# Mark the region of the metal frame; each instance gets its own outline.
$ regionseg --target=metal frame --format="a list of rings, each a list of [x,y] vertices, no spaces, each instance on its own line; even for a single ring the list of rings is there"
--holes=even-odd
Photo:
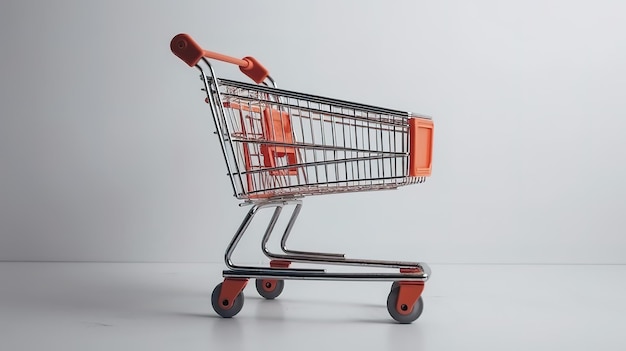
[[[283,187],[295,191],[282,196],[259,199],[251,197],[255,192],[245,190],[245,175],[263,172],[259,170],[245,170],[237,163],[235,142],[251,142],[233,137],[233,132],[229,126],[220,89],[220,84],[258,91],[267,97],[264,102],[278,104],[280,108],[290,110],[298,108],[280,100],[291,98],[319,103],[336,104],[350,108],[388,115],[390,128],[396,129],[405,128],[406,120],[411,117],[411,113],[388,109],[277,89],[276,83],[270,76],[266,78],[272,84],[256,85],[217,78],[211,64],[206,58],[201,58],[209,71],[196,64],[200,72],[209,105],[235,197],[252,206],[244,218],[228,246],[224,258],[227,269],[222,272],[225,278],[295,279],[312,280],[396,281],[418,281],[425,282],[430,277],[430,269],[426,263],[359,259],[349,259],[343,254],[293,250],[287,248],[287,241],[302,207],[301,197],[326,193],[394,189],[400,186],[424,182],[424,177],[411,178],[405,175],[389,176],[375,177],[368,178],[369,184],[338,187],[326,192],[316,184],[295,187],[289,183]],[[275,209],[261,241],[261,249],[269,259],[310,264],[321,264],[400,269],[411,273],[371,273],[346,273],[328,272],[324,269],[296,268],[282,268],[238,265],[233,263],[231,257],[241,239],[258,212],[270,208]],[[281,254],[270,251],[267,245],[284,206],[295,206],[280,241]],[[366,157],[358,157],[353,161],[360,162],[383,160],[388,157],[398,157],[403,159],[402,167],[406,170],[408,164],[403,160],[408,156],[408,150],[404,149],[399,152],[389,151]],[[315,159],[306,161],[304,166],[333,166],[333,161]],[[297,147],[315,149],[327,149],[330,147],[313,143],[300,143]],[[357,148],[339,148],[335,145],[331,152],[366,152]],[[260,144],[275,146],[294,146],[276,141],[262,140]],[[369,126],[368,115],[362,117],[350,116],[354,120],[361,120]],[[294,165],[274,167],[275,171],[286,170]],[[334,112],[330,111],[331,118],[338,118]],[[271,190],[281,190],[280,186]],[[382,120],[376,123],[388,123]],[[339,162],[350,162],[345,159]],[[373,182],[383,181],[379,184]]]
[[[286,243],[295,222],[302,208],[302,200],[277,200],[254,203],[248,212],[227,248],[224,259],[229,270],[222,271],[225,278],[234,277],[294,279],[323,280],[392,281],[396,280],[411,281],[426,281],[430,275],[430,268],[426,263],[360,259],[349,259],[343,254],[288,250]],[[266,256],[271,259],[312,264],[323,264],[387,268],[404,268],[420,270],[413,273],[330,273],[323,269],[279,268],[235,265],[231,259],[233,252],[257,213],[263,208],[274,208],[274,212],[265,231],[261,243],[261,249]],[[295,205],[284,232],[281,238],[281,254],[271,252],[267,246],[271,235],[282,212],[283,206]]]

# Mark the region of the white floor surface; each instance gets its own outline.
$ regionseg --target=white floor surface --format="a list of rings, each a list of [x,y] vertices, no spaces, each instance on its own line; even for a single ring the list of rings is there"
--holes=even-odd
[[[626,266],[431,265],[433,274],[423,294],[425,305],[423,316],[411,325],[399,325],[388,315],[385,305],[390,283],[350,282],[287,281],[283,294],[275,301],[266,301],[258,296],[252,283],[245,290],[245,303],[242,311],[233,319],[221,319],[211,309],[210,294],[214,286],[220,282],[222,266],[216,264],[41,263],[8,263],[0,263],[0,350],[355,350],[593,350],[626,350]]]

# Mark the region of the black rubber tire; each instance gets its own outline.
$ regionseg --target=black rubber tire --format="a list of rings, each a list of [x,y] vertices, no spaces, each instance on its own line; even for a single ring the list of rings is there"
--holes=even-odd
[[[268,291],[264,289],[264,285],[270,283],[266,280],[260,279],[256,279],[255,283],[257,292],[263,297],[270,300],[278,297],[282,292],[284,288],[284,280],[276,280],[276,286],[272,291]]]
[[[397,287],[399,286],[399,281],[394,281],[392,285],[390,290],[392,290]]]
[[[212,306],[216,313],[225,318],[230,318],[234,316],[240,312],[243,306],[244,302],[244,295],[242,291],[235,299],[231,308],[225,310],[223,307],[222,301],[219,301],[219,297],[221,292],[222,282],[215,287],[212,293],[211,298]]]
[[[407,324],[411,323],[419,318],[423,311],[423,300],[421,296],[416,302],[411,313],[407,314],[402,314],[397,311],[396,306],[398,298],[399,292],[399,286],[392,288],[388,296],[387,303],[387,309],[392,318],[398,322],[403,324]]]

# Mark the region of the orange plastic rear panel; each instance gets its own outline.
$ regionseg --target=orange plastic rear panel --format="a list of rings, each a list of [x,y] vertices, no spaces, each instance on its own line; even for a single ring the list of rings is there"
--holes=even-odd
[[[432,120],[418,117],[409,119],[409,177],[415,177],[430,176],[432,169],[432,149],[434,125]]]

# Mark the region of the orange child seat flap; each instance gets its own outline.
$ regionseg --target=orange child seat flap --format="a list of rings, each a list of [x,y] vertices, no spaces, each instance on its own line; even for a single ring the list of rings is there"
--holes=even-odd
[[[287,112],[274,109],[267,108],[263,110],[263,128],[266,141],[289,144],[293,144],[293,136],[290,116]],[[279,166],[278,159],[286,156],[287,165],[292,165],[297,164],[296,149],[290,146],[274,145],[265,144],[261,146],[261,152],[263,156],[265,167],[272,168]],[[287,168],[289,169],[272,170],[268,173],[272,175],[297,175],[297,168]]]

